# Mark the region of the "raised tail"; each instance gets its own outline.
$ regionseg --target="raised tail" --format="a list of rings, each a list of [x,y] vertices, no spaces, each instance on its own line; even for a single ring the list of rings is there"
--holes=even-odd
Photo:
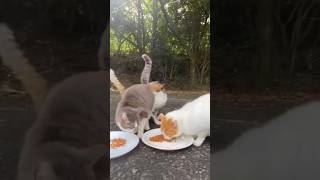
[[[41,76],[29,62],[27,58],[23,54],[15,40],[14,34],[8,26],[4,23],[0,23],[0,56],[4,65],[8,66],[13,72],[17,79],[21,81],[25,88],[27,92],[31,97],[33,101],[35,107],[38,112],[43,104],[47,91],[47,83],[45,79]]]
[[[119,81],[114,72],[111,68],[110,70],[110,80],[115,87],[116,87],[116,91],[120,91],[119,92],[121,96],[124,94],[125,88],[120,81]]]
[[[150,75],[152,67],[152,61],[150,57],[146,54],[143,54],[142,57],[145,62],[145,65],[143,70],[141,76],[140,80],[142,84],[148,84],[150,79]]]

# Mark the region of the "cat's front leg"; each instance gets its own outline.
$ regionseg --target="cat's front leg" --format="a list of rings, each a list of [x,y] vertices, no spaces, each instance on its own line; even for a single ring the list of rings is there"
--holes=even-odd
[[[144,131],[144,129],[148,120],[150,119],[148,118],[143,118],[140,122],[138,128],[138,137],[141,138],[142,138]]]
[[[145,127],[143,128],[146,130],[150,130],[149,119],[146,123]]]
[[[157,116],[157,113],[159,112],[156,111],[152,113],[152,117],[153,119],[155,124],[160,125],[160,122]]]
[[[194,140],[193,145],[197,146],[201,146],[203,143],[207,135],[207,133],[200,133],[196,136],[198,137]]]

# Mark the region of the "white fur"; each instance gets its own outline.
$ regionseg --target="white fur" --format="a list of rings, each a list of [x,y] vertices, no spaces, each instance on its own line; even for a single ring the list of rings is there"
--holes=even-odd
[[[121,91],[119,92],[122,96],[122,94],[125,89],[125,88],[122,84],[118,79],[113,70],[113,69],[110,68],[110,72],[109,70],[110,76],[110,80],[116,87],[116,88],[115,90],[112,86],[110,89],[112,91]]]
[[[110,72],[109,70],[110,76],[110,81],[113,83],[117,81],[119,81],[114,72],[110,67]],[[112,86],[110,89],[112,91],[118,91],[118,90],[113,88]]]
[[[167,94],[163,91],[159,91],[161,92],[153,92],[153,93],[155,97],[153,106],[153,110],[159,109],[163,107],[166,104],[167,100]]]
[[[204,141],[206,137],[210,135],[210,94],[205,94],[190,102],[186,104],[181,108],[177,110],[172,111],[166,114],[167,119],[168,118],[172,118],[177,121],[177,128],[178,132],[175,137],[177,137],[181,135],[188,135],[197,136],[196,140],[194,141],[194,145],[197,146],[201,146]]]
[[[110,68],[110,72],[109,70],[110,76],[110,80],[113,81],[111,80],[116,78],[117,79],[113,70],[113,69]]]
[[[140,122],[138,128],[138,134],[137,134],[139,138],[142,138],[144,131],[145,128],[147,123],[148,122],[150,117],[148,118],[143,118]]]
[[[167,94],[163,91],[159,91],[161,92],[153,92],[153,93],[155,97],[153,106],[152,111],[153,111],[152,115],[151,115],[153,119],[155,124],[160,125],[160,122],[158,118],[155,110],[159,109],[165,106],[165,105],[167,101]],[[147,121],[145,129],[148,130],[150,129],[149,125],[149,121],[148,123]]]
[[[116,75],[115,74],[114,70],[110,68],[110,72],[109,70],[110,76],[110,81],[114,83],[115,82],[119,82],[119,81]]]
[[[121,125],[122,124],[118,122],[116,123],[121,130],[124,131],[132,133],[136,133],[138,130],[138,124],[139,123],[135,122],[135,127],[132,129],[123,128]],[[122,113],[122,119],[127,119],[127,117],[126,113]]]
[[[116,123],[120,129],[120,130],[132,133],[136,133],[138,129],[137,127],[139,126],[137,125],[138,126],[132,129],[127,129],[122,127],[120,123]]]

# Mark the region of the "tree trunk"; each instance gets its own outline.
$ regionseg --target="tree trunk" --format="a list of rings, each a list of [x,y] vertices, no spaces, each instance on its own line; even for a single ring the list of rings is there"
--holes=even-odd
[[[200,55],[200,51],[199,49],[201,41],[200,37],[201,23],[200,25],[201,19],[201,14],[199,11],[199,1],[195,0],[192,1],[193,8],[193,12],[191,33],[192,34],[191,39],[191,44],[190,67],[191,85],[194,85],[197,78],[197,71],[196,73],[198,62],[202,62],[199,60],[201,59]]]
[[[138,14],[137,19],[138,17],[138,22],[137,31],[138,35],[137,38],[137,42],[139,49],[139,53],[144,53],[145,51],[145,36],[144,21],[143,12],[141,4],[141,0],[137,0],[136,3],[137,10]]]
[[[196,59],[193,57],[191,57],[190,60],[190,71],[189,69],[190,75],[191,85],[193,86],[195,84],[196,76]]]
[[[158,34],[157,30],[158,18],[159,11],[158,4],[158,0],[153,0],[152,10],[153,8],[152,17],[153,17],[152,20],[152,34],[151,49],[151,53],[154,54],[155,50],[159,47],[157,46],[158,42]]]
[[[258,87],[260,88],[264,88],[268,87],[271,83],[272,77],[272,71],[271,67],[272,63],[272,53],[273,53],[272,49],[273,21],[272,15],[273,9],[273,1],[271,0],[259,0],[257,3],[257,14],[256,18],[257,38],[258,38],[257,42],[257,50],[258,72],[256,82]]]

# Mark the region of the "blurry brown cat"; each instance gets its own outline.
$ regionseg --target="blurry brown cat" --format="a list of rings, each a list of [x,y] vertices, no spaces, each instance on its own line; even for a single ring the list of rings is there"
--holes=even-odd
[[[156,124],[160,124],[160,123],[157,117],[153,112],[158,109],[164,106],[167,100],[167,95],[164,90],[164,84],[157,82],[149,82],[150,75],[152,64],[150,57],[145,54],[141,56],[145,62],[145,66],[141,75],[141,84],[136,84],[131,86],[125,90],[124,86],[120,82],[115,75],[112,69],[110,69],[110,80],[119,91],[121,95],[121,99],[117,106],[115,118],[116,123],[121,130],[130,132],[134,133],[138,132],[138,136],[141,138],[145,128],[146,130],[150,129],[149,122],[150,117],[154,117],[153,118]]]
[[[106,92],[108,84],[106,80],[106,72],[88,72],[73,76],[67,79],[50,91],[39,112],[37,118],[27,133],[21,155],[18,170],[17,180],[105,180],[109,176],[106,161],[107,145],[106,147],[107,129],[107,117],[109,117],[109,112],[106,103],[107,99]],[[0,24],[0,55],[4,64],[13,69],[16,76],[25,85],[28,92],[39,106],[39,97],[35,97],[37,92],[41,88],[34,88],[33,84],[37,83],[39,79],[44,80],[30,65],[24,66],[29,63],[16,43],[12,31],[4,24]],[[29,75],[27,78],[22,75]]]

